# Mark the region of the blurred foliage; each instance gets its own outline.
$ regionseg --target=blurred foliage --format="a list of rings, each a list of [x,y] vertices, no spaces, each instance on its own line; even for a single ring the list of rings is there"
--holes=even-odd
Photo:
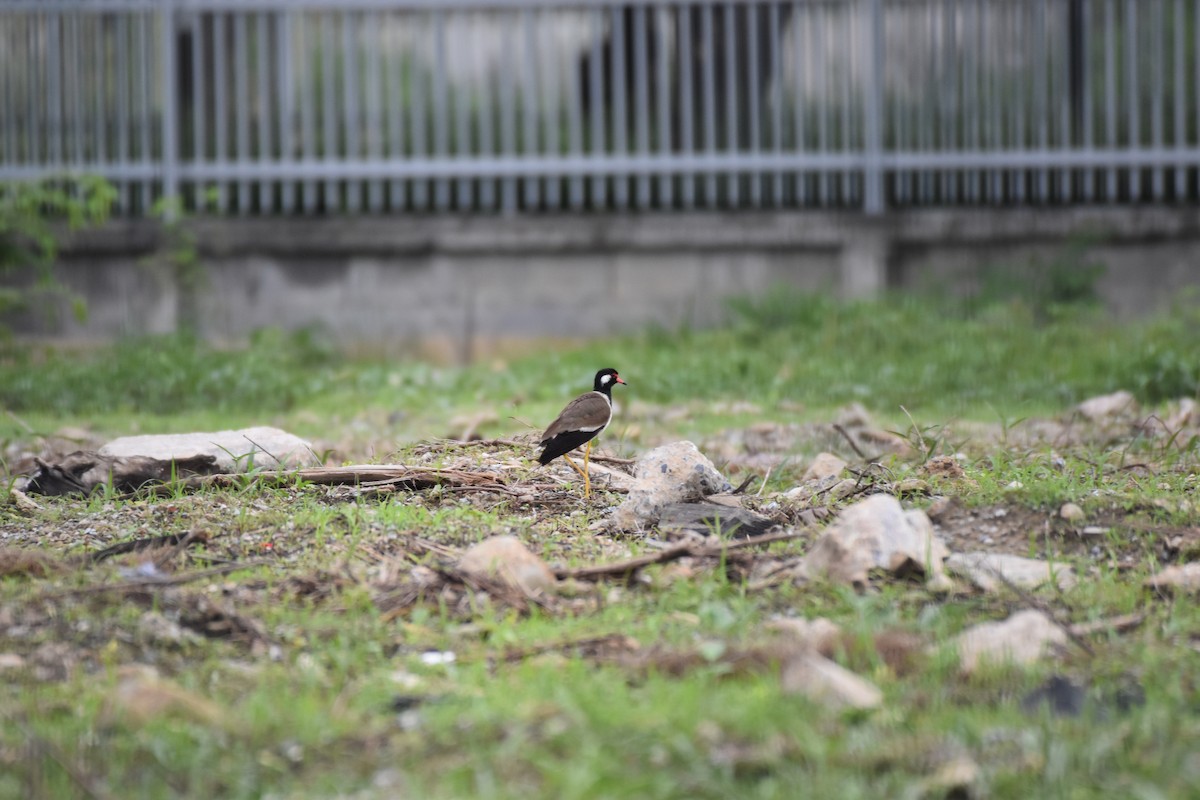
[[[1018,298],[984,304],[946,302],[912,294],[853,304],[779,289],[760,299],[734,302],[729,324],[712,330],[658,329],[569,349],[461,368],[439,367],[416,361],[342,360],[329,342],[314,332],[261,331],[245,348],[221,351],[187,334],[126,341],[98,352],[69,354],[46,350],[0,360],[0,403],[16,411],[29,408],[66,413],[121,410],[165,414],[201,409],[267,412],[306,407],[331,414],[349,408],[384,407],[403,414],[440,409],[487,408],[497,411],[528,402],[554,404],[588,386],[597,368],[614,365],[629,383],[625,398],[666,404],[742,398],[767,408],[784,401],[822,409],[857,401],[877,410],[896,412],[900,406],[939,414],[991,416],[998,407],[1010,415],[1024,409],[1057,410],[1093,395],[1127,388],[1147,403],[1196,394],[1200,388],[1200,314],[1186,305],[1147,320],[1120,322],[1092,306],[1060,304],[1053,316],[1039,321],[1037,307]]]
[[[64,296],[70,299],[74,314],[81,319],[87,314],[82,299],[71,295],[54,276],[53,267],[58,248],[58,226],[65,223],[71,231],[105,222],[116,199],[116,191],[105,179],[92,176],[56,177],[32,181],[0,182],[0,318],[13,312],[28,310],[36,301],[43,300],[47,309],[54,310],[56,301]],[[0,338],[8,338],[7,328],[0,324]]]
[[[15,410],[31,409],[69,414],[124,410],[157,414],[171,414],[193,409],[278,411],[291,408],[301,399],[327,390],[334,378],[330,368],[332,349],[312,331],[288,333],[270,328],[256,333],[246,347],[235,350],[219,350],[188,333],[126,340],[97,352],[73,353],[46,350],[17,353],[0,363],[0,405]]]

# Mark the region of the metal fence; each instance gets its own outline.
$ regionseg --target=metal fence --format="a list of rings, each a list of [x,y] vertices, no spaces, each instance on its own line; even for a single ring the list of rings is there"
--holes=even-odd
[[[791,0],[787,2],[675,0],[0,0],[0,180],[80,172],[104,175],[119,187],[122,212],[144,214],[162,196],[179,196],[191,208],[257,215],[340,212],[839,207],[878,212],[890,206],[1193,202],[1200,196],[1200,0]]]

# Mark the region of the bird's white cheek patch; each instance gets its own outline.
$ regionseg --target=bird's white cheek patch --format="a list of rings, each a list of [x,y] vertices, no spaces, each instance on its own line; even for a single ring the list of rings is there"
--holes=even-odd
[[[612,378],[610,375],[604,375],[601,379],[601,383],[603,384],[607,384],[611,382]]]

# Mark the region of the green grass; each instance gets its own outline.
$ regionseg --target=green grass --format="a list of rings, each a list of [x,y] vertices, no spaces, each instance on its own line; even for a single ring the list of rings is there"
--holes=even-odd
[[[523,615],[479,597],[439,596],[397,615],[381,614],[373,601],[381,575],[439,561],[411,544],[416,538],[458,551],[492,534],[515,533],[551,563],[580,565],[653,551],[643,537],[614,538],[588,530],[618,496],[537,509],[436,491],[357,501],[319,487],[247,488],[150,498],[38,499],[44,509],[30,514],[0,503],[0,537],[68,557],[129,538],[204,531],[209,543],[174,558],[183,573],[251,559],[265,563],[176,587],[138,593],[95,592],[97,583],[118,582],[135,557],[39,576],[0,576],[0,655],[21,655],[23,666],[0,669],[0,797],[797,797],[938,797],[937,770],[956,756],[979,766],[974,792],[989,797],[1190,797],[1200,780],[1200,692],[1195,665],[1200,613],[1194,601],[1146,593],[1140,582],[1166,559],[1197,557],[1197,443],[1131,434],[1053,444],[1025,439],[1022,418],[1063,415],[1079,399],[1126,387],[1149,408],[1198,391],[1200,317],[1186,308],[1148,321],[1120,324],[1084,307],[1032,307],[1017,300],[963,306],[906,298],[850,305],[784,295],[738,308],[729,327],[710,331],[653,331],[500,364],[455,368],[412,362],[346,361],[317,336],[264,333],[242,351],[216,351],[184,337],[132,342],[94,353],[6,352],[0,365],[0,442],[20,446],[68,425],[110,434],[271,423],[334,442],[346,458],[418,458],[410,443],[443,435],[456,416],[491,412],[482,432],[505,436],[545,422],[603,366],[617,366],[630,385],[606,445],[633,454],[655,441],[689,435],[703,443],[761,422],[828,422],[845,403],[859,401],[916,445],[915,457],[885,460],[881,481],[918,477],[968,508],[1002,507],[1018,521],[1010,553],[1054,556],[1084,576],[1069,593],[1037,592],[1037,601],[1075,624],[1141,611],[1147,620],[1131,632],[1091,635],[1089,646],[1025,669],[993,668],[966,679],[942,644],[966,627],[1027,606],[1027,596],[934,595],[920,584],[882,578],[865,594],[822,583],[753,588],[735,572],[698,563],[689,574],[654,566],[639,581],[582,586],[553,606]],[[831,618],[847,633],[837,661],[881,687],[886,705],[876,712],[839,712],[782,690],[774,669],[736,670],[724,656],[767,643],[766,623],[776,615]],[[130,664],[150,664],[182,690],[214,705],[216,721],[182,710],[151,714],[144,722],[114,714],[111,705]],[[192,634],[175,641],[154,638],[147,614],[180,621],[202,607],[254,621],[267,641]],[[1022,709],[1020,699],[1057,672],[1086,682],[1092,706],[1078,719]],[[930,651],[909,671],[892,669],[870,643],[881,630],[915,635]],[[1076,533],[1054,528],[1052,512],[1068,500],[1107,530],[1082,546]],[[618,635],[636,640],[642,661],[556,645]],[[767,493],[794,485],[814,445],[801,440],[769,478]],[[934,454],[963,452],[964,481],[922,474],[925,446]],[[988,439],[955,428],[963,419],[1007,426]],[[687,670],[670,670],[669,654],[699,655]],[[1143,699],[1124,709],[1113,700],[1134,685]],[[455,654],[453,663],[427,663],[427,651]],[[1163,556],[1172,536],[1186,539],[1178,556]],[[781,558],[804,549],[791,543],[772,547]],[[932,499],[918,491],[905,504],[925,507]],[[430,463],[450,463],[462,453],[448,450]]]

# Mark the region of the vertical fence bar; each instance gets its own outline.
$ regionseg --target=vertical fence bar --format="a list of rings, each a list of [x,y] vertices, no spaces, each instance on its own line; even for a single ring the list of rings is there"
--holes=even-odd
[[[1118,146],[1117,110],[1118,104],[1118,92],[1116,54],[1116,0],[1105,0],[1105,97],[1106,145],[1110,151],[1114,151]],[[1110,167],[1107,172],[1106,199],[1110,203],[1116,201],[1118,192],[1118,175],[1116,167]]]
[[[1165,140],[1164,104],[1165,86],[1165,68],[1166,48],[1163,0],[1151,0],[1150,16],[1151,18],[1150,33],[1152,40],[1149,50],[1151,61],[1151,133],[1152,145],[1155,150],[1161,150]],[[1155,202],[1162,202],[1165,188],[1164,168],[1160,165],[1152,170],[1152,195]]]
[[[1006,39],[1010,17],[1006,14],[996,26],[999,36],[988,36],[985,28],[984,37],[983,62],[986,66],[987,108],[990,125],[988,135],[989,145],[994,152],[1004,151],[1003,130],[1003,99],[1002,92],[1003,84],[1002,55],[1005,51]],[[1000,169],[992,169],[989,178],[991,201],[994,206],[1003,203],[1003,175]],[[993,18],[1004,11],[993,9]]]
[[[1174,66],[1174,100],[1173,104],[1174,138],[1175,147],[1180,150],[1186,147],[1185,102],[1185,54],[1184,50],[1185,36],[1185,21],[1183,0],[1174,0],[1172,27],[1174,34],[1173,44]],[[1174,198],[1177,202],[1184,199],[1187,191],[1186,179],[1187,174],[1185,165],[1182,160],[1173,166],[1174,188]]]
[[[1073,133],[1071,116],[1072,110],[1071,60],[1074,56],[1068,46],[1060,56],[1061,64],[1058,74],[1059,102],[1059,147],[1064,151],[1071,151]],[[1069,168],[1064,168],[1059,171],[1058,200],[1065,202],[1069,201],[1073,195],[1072,172]],[[1068,37],[1072,36],[1070,29],[1071,22],[1070,7],[1068,3],[1062,7],[1063,27],[1067,32]]]
[[[83,161],[83,117],[82,98],[83,90],[81,85],[84,79],[81,64],[84,54],[81,46],[79,28],[83,21],[78,14],[71,14],[65,18],[64,38],[68,41],[64,54],[67,64],[65,85],[70,86],[70,115],[67,125],[71,145],[69,157],[73,169],[79,170]]]
[[[277,68],[278,72],[277,89],[278,138],[279,146],[277,157],[281,163],[291,162],[296,156],[294,141],[295,107],[294,101],[295,83],[293,72],[293,60],[291,56],[294,43],[292,34],[293,28],[293,12],[289,9],[277,11],[275,16],[277,36]],[[294,208],[296,184],[290,180],[284,180],[281,185],[281,206],[283,213],[290,214]]]
[[[758,20],[760,5],[746,5],[744,12],[747,17],[747,64],[749,111],[748,149],[752,156],[759,156],[761,148],[761,124],[759,62]],[[762,203],[762,177],[760,172],[755,171],[750,174],[749,183],[750,203],[752,207],[760,207]]]
[[[380,20],[378,11],[368,11],[361,16],[359,34],[364,53],[364,81],[366,124],[366,154],[373,162],[382,159],[382,139],[384,132],[381,108],[381,68],[379,41],[380,37]],[[367,208],[373,214],[379,214],[383,209],[384,186],[381,179],[370,180],[367,187]]]
[[[384,52],[385,71],[384,82],[387,100],[389,141],[388,146],[388,154],[391,161],[399,161],[405,159],[406,149],[406,123],[403,100],[406,93],[403,54],[394,52],[394,47]],[[401,179],[394,179],[389,183],[390,207],[393,212],[408,209],[407,182]],[[386,30],[390,30],[395,19],[394,15],[388,14],[381,24],[380,36]]]
[[[867,53],[867,76],[864,91],[864,151],[863,210],[870,215],[882,214],[885,204],[882,164],[883,142],[883,98],[885,74],[884,34],[882,0],[867,0],[865,20],[868,28],[864,36]]]
[[[704,5],[701,9],[701,23],[703,47],[702,51],[703,57],[704,148],[708,155],[715,156],[717,148],[715,78],[715,54],[714,11],[711,5]],[[717,179],[715,174],[710,172],[706,175],[705,186],[705,204],[711,207],[717,203]]]
[[[343,160],[354,160],[362,157],[361,138],[362,121],[360,105],[359,82],[361,75],[362,62],[358,36],[360,25],[360,17],[357,11],[346,9],[341,16],[341,53],[343,105],[340,117],[340,125],[343,147],[339,155]],[[360,209],[363,196],[363,181],[359,179],[346,179],[345,184],[345,208],[350,213],[356,213]]]
[[[1138,25],[1137,6],[1135,0],[1126,0],[1126,72],[1128,96],[1128,149],[1132,152],[1140,149],[1140,97],[1138,83]],[[1136,203],[1141,197],[1141,168],[1134,166],[1129,171],[1129,200]]]
[[[666,159],[672,152],[673,146],[671,118],[671,107],[673,95],[671,88],[671,67],[670,50],[668,44],[668,30],[671,17],[669,8],[661,7],[654,10],[658,20],[657,29],[658,54],[657,63],[659,68],[657,98],[659,117],[657,136],[659,153]],[[665,209],[672,207],[674,203],[674,176],[664,173],[658,178],[658,207]]]
[[[135,19],[137,36],[136,53],[137,53],[139,126],[138,147],[140,154],[139,161],[147,167],[153,163],[152,136],[152,101],[150,54],[152,44],[150,38],[150,12],[139,12]],[[146,214],[150,209],[153,201],[152,190],[152,179],[147,177],[140,180],[138,186],[138,195],[141,213]]]
[[[301,133],[303,142],[304,160],[310,164],[318,159],[317,125],[316,113],[318,78],[318,68],[317,59],[322,56],[318,31],[313,30],[312,15],[303,15],[298,19],[297,34],[297,48],[303,76],[300,91],[300,103]],[[319,202],[317,181],[309,179],[303,182],[302,197],[304,211],[310,214],[316,212]],[[316,53],[312,52],[315,44],[317,48]]]
[[[326,162],[333,162],[337,157],[339,148],[338,141],[338,120],[336,110],[336,54],[334,25],[336,18],[334,12],[319,15],[319,35],[322,70],[320,86],[321,90],[321,129],[322,133],[321,148],[322,159]],[[323,200],[325,213],[334,213],[340,210],[341,202],[338,181],[328,177],[324,183]]]
[[[234,96],[233,113],[234,119],[236,162],[241,166],[246,163],[249,147],[249,123],[248,52],[246,12],[236,11],[233,18],[234,76]],[[250,182],[243,178],[236,186],[236,203],[238,213],[244,215],[248,212],[250,201]]]
[[[500,69],[501,152],[506,160],[512,160],[516,156],[517,140],[515,86],[513,78],[516,69],[513,60],[515,56],[513,47],[505,48],[504,61]],[[514,213],[518,207],[517,184],[515,178],[505,177],[502,182],[501,208],[506,213]],[[512,14],[505,14],[504,39],[509,42],[516,42],[516,25]]]
[[[725,84],[726,103],[725,144],[731,159],[736,157],[739,149],[739,121],[738,106],[739,88],[737,82],[737,64],[738,60],[736,32],[737,24],[733,3],[725,3],[723,11],[724,16]],[[740,205],[740,173],[732,169],[724,176],[727,189],[726,194],[726,201],[730,207],[735,208]]]
[[[1092,95],[1093,87],[1092,71],[1093,61],[1090,51],[1086,51],[1083,63],[1081,92],[1083,96],[1082,109],[1082,118],[1083,126],[1082,133],[1084,150],[1090,153],[1094,150],[1094,104]],[[1095,199],[1095,167],[1089,167],[1084,170],[1083,183],[1083,192],[1084,200],[1090,203]],[[1092,0],[1082,0],[1081,9],[1081,24],[1089,42],[1092,38]]]
[[[943,0],[942,14],[943,32],[942,38],[943,58],[943,74],[942,99],[940,105],[942,128],[942,138],[940,145],[943,150],[956,150],[961,148],[956,131],[959,113],[956,100],[957,86],[955,78],[957,65],[955,55],[957,48],[956,40],[955,13],[956,6],[953,0]],[[954,203],[956,199],[955,185],[957,174],[949,170],[943,170],[941,200],[945,203]]]
[[[844,63],[838,73],[841,78],[839,90],[841,100],[842,154],[850,154],[854,150],[854,90],[851,73],[848,65]],[[843,48],[845,52],[856,53],[855,28],[853,14],[853,7],[842,7],[840,17]],[[856,203],[856,170],[845,169],[841,172],[842,194],[840,199],[842,205],[852,205]]]
[[[829,83],[829,68],[826,55],[828,42],[832,37],[833,31],[829,9],[822,5],[818,7],[818,24],[814,32],[813,51],[817,77],[818,93],[817,100],[819,117],[818,122],[818,151],[820,155],[827,155],[830,150],[829,109],[830,98]],[[819,204],[826,207],[830,201],[830,171],[822,169],[819,176]]]
[[[533,160],[539,156],[540,143],[538,133],[538,125],[540,110],[538,103],[537,68],[537,58],[538,52],[532,9],[526,8],[521,11],[522,36],[525,56],[522,67],[521,108],[524,126],[521,151]],[[538,209],[541,204],[539,179],[535,177],[527,177],[524,182],[524,208],[529,209]]]
[[[228,108],[226,97],[227,82],[226,77],[226,55],[225,40],[226,16],[225,12],[214,12],[212,16],[213,34],[213,43],[214,159],[220,166],[224,166],[227,158],[227,133],[226,116]],[[215,183],[215,204],[219,213],[227,212],[227,201],[226,184],[223,179]]]
[[[793,43],[795,62],[795,86],[793,97],[794,148],[798,155],[804,153],[807,143],[806,101],[807,97],[805,78],[806,74],[805,68],[810,54],[810,48],[805,46],[805,33],[811,33],[812,24],[802,25],[802,21],[811,17],[809,6],[803,5],[797,0],[793,5]],[[809,203],[808,192],[809,177],[803,170],[799,170],[794,174],[795,201],[798,207],[804,207]]]
[[[47,151],[48,163],[53,171],[60,171],[63,159],[63,101],[62,50],[60,38],[62,18],[59,13],[51,12],[45,15],[46,36],[45,59],[46,65]],[[144,46],[144,40],[140,42]]]
[[[588,107],[590,118],[590,151],[598,158],[603,157],[605,150],[604,98],[603,85],[603,22],[601,9],[597,8],[591,11],[591,59],[589,68]],[[596,175],[592,180],[591,193],[592,209],[598,209],[606,205],[606,194],[605,177]]]
[[[1049,149],[1049,119],[1050,113],[1048,93],[1050,70],[1047,46],[1046,16],[1047,12],[1045,5],[1035,5],[1033,35],[1036,54],[1034,72],[1034,115],[1037,133],[1037,148],[1044,152]],[[1037,171],[1036,201],[1043,204],[1047,201],[1049,190],[1049,174],[1047,169],[1043,167]]]
[[[635,91],[633,115],[635,132],[635,146],[638,157],[649,157],[650,142],[649,133],[650,129],[648,55],[647,9],[642,5],[633,10],[634,16],[633,36],[634,70],[634,83]],[[635,200],[637,208],[644,209],[650,205],[650,177],[644,173],[637,176],[635,184]]]
[[[685,158],[691,158],[694,148],[695,115],[694,100],[695,96],[692,63],[692,37],[691,24],[693,16],[693,7],[689,6],[676,7],[676,13],[679,20],[679,51],[681,79],[680,100],[682,106],[680,135],[682,153]],[[693,208],[695,200],[695,180],[691,172],[684,175],[681,181],[682,204],[685,209]]]
[[[117,14],[116,25],[115,51],[116,55],[116,162],[123,167],[130,161],[130,19],[127,14]],[[118,182],[116,196],[116,204],[122,213],[130,212],[130,182],[123,180]]]
[[[1200,0],[1194,0],[1192,19],[1193,38],[1192,47],[1194,67],[1193,84],[1195,109],[1194,107],[1196,134],[1195,144],[1200,145]],[[1200,193],[1200,169],[1196,171],[1197,179],[1197,192]]]
[[[472,157],[472,139],[471,132],[472,118],[470,88],[471,82],[460,75],[459,81],[454,84],[455,110],[455,155],[459,160]],[[456,189],[455,206],[458,211],[465,211],[474,208],[474,198],[473,185],[470,179],[464,176],[458,180]],[[472,18],[464,14],[458,18],[463,39],[469,41],[474,33],[471,27]]]
[[[479,119],[480,153],[484,156],[495,155],[495,143],[494,128],[496,111],[492,99],[494,86],[493,79],[495,70],[488,57],[486,48],[482,46],[485,31],[491,31],[495,26],[491,25],[475,25],[476,45],[482,79],[480,84]],[[481,180],[480,193],[480,204],[487,209],[494,209],[496,204],[496,180],[489,178]]]
[[[256,124],[257,140],[256,161],[261,164],[271,161],[272,141],[271,135],[273,128],[272,122],[271,67],[272,62],[269,42],[270,16],[265,12],[258,12],[255,17],[255,73],[257,77],[257,94],[255,107],[257,114]],[[274,182],[261,178],[256,181],[256,201],[259,214],[266,214],[274,208]]]
[[[166,201],[166,213],[172,214],[171,206],[179,197],[178,177],[178,138],[176,120],[177,113],[176,90],[176,79],[179,73],[176,45],[176,23],[175,0],[164,0],[160,11],[161,61],[161,124],[162,196]]]
[[[781,157],[783,148],[783,99],[782,88],[783,76],[781,50],[780,6],[777,2],[772,1],[769,6],[768,21],[770,77],[772,81],[771,100],[772,111],[771,118],[771,146],[776,157]],[[772,207],[779,208],[784,205],[784,185],[782,172],[777,168],[771,172]]]
[[[1025,63],[1028,59],[1023,57],[1016,71],[1016,76],[1013,82],[1012,115],[1012,149],[1019,151],[1028,150],[1029,139],[1026,124],[1026,108],[1029,78]],[[1012,20],[1013,28],[1013,42],[1025,53],[1028,47],[1026,32],[1026,8],[1023,2],[1015,7]],[[1010,174],[1012,196],[1015,203],[1025,203],[1026,170],[1021,167],[1015,167]]]
[[[446,20],[444,11],[435,9],[432,13],[434,54],[432,95],[433,105],[433,149],[436,158],[444,160],[449,154],[448,86],[446,56]],[[434,187],[434,204],[437,211],[446,211],[450,205],[450,181],[442,177],[436,181]]]
[[[192,132],[192,158],[194,167],[202,167],[207,160],[207,103],[204,62],[204,54],[208,51],[205,34],[204,15],[195,11],[192,20],[191,83],[192,101],[190,112]],[[196,211],[205,211],[207,204],[207,184],[198,178],[193,184],[193,205]]]
[[[963,39],[966,45],[963,49],[962,60],[960,66],[962,74],[961,82],[963,93],[962,105],[963,123],[963,148],[970,151],[979,151],[979,140],[981,105],[979,95],[979,65],[978,50],[980,35],[978,13],[979,9],[978,0],[968,0],[963,7]],[[977,169],[965,170],[965,197],[968,203],[975,204],[979,199],[979,177]]]
[[[556,43],[552,36],[553,32],[547,22],[549,16],[546,10],[541,10],[534,30],[541,32],[539,53],[543,77],[541,92],[544,104],[544,111],[542,118],[544,141],[544,152],[548,158],[557,158],[562,154],[561,128],[563,121],[561,106],[560,81],[562,77],[554,67]],[[557,210],[561,208],[561,175],[547,175],[544,180],[546,209]],[[571,74],[566,72],[566,80],[571,81]]]
[[[611,13],[611,66],[610,85],[612,89],[613,109],[612,132],[612,154],[615,159],[624,161],[628,153],[627,95],[625,33],[626,29],[624,9],[615,6]],[[612,179],[614,208],[623,209],[628,206],[628,195],[629,179],[628,174],[615,174]]]
[[[411,157],[416,160],[423,160],[429,156],[428,130],[428,77],[424,65],[414,55],[410,65],[410,85]],[[429,179],[418,179],[412,183],[412,199],[414,206],[421,210],[427,210],[429,206]],[[418,32],[419,40],[423,40],[426,33],[427,24],[422,24],[418,30],[414,22],[413,27]],[[511,64],[507,64],[504,73],[511,73]],[[408,44],[412,47],[416,42],[411,40]],[[427,19],[422,21],[428,23]]]

